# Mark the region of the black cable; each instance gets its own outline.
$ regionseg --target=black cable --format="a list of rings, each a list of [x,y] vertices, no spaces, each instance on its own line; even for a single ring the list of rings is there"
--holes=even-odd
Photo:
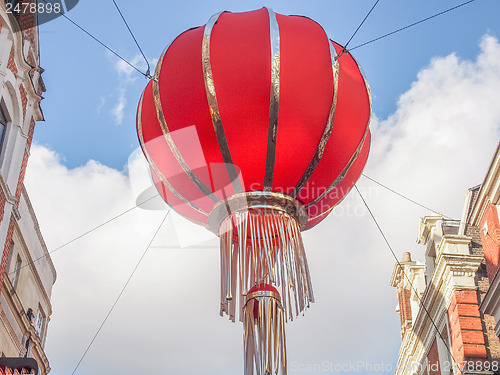
[[[122,289],[115,301],[111,307],[103,321],[96,332],[88,346],[81,357],[79,361],[75,367],[71,375],[75,374],[81,363],[91,347],[111,314],[125,290],[142,261],[154,240],[159,232],[170,212],[170,209],[162,220],[159,226],[155,232],[152,238],[148,244],[145,250],[139,259],[137,263]]]
[[[476,0],[470,0],[453,7],[446,10],[433,15],[421,20],[401,28],[394,31],[381,36],[366,42],[349,49],[349,51],[351,51],[358,48],[374,42],[394,34],[414,26],[424,22],[441,15],[451,11],[468,4]]]
[[[381,36],[358,45],[348,50],[346,48],[347,46],[380,0],[377,0],[349,40],[343,49],[341,50],[337,56],[338,59],[344,52],[353,50],[369,44],[399,32],[412,27],[426,21],[475,1],[476,0],[470,0],[421,20]],[[78,28],[101,45],[116,56],[142,75],[149,79],[151,79],[149,64],[135,37],[128,26],[117,5],[117,8],[139,49],[148,64],[148,69],[146,73],[142,72],[142,71],[105,44],[71,19],[63,13],[60,14]],[[46,0],[41,0],[46,3]]]
[[[59,250],[85,236],[100,228],[109,223],[131,211],[140,206],[146,203],[160,195],[158,194],[142,202],[137,204],[134,206],[104,222],[100,224],[86,232],[76,237],[69,241],[50,251],[38,258],[29,262],[18,269],[6,275],[10,276],[16,272],[18,272],[22,269],[28,266],[33,264],[38,261],[45,258],[56,251]]]
[[[399,268],[401,269],[405,278],[409,283],[411,288],[415,293],[420,305],[424,310],[429,318],[437,333],[443,342],[451,357],[454,363],[458,364],[451,351],[447,342],[443,337],[436,324],[425,305],[423,304],[418,292],[413,285],[412,281],[409,278],[405,272],[403,266],[395,254],[388,240],[375,217],[369,207],[363,196],[355,184],[356,191],[357,191],[374,222],[382,236],[390,251],[397,263]],[[459,368],[460,373],[464,372]]]
[[[97,42],[102,46],[112,53],[131,67],[147,78],[151,78],[148,74],[143,72],[138,68],[131,63],[116,52],[101,41],[100,40],[74,21],[67,16],[63,13],[59,13],[75,26]],[[43,1],[47,4],[48,4],[46,0],[41,0]]]
[[[343,51],[345,51],[346,50],[348,45],[364,23],[369,16],[380,0],[377,0],[374,4],[370,10],[366,15],[355,31],[344,46]]]
[[[143,57],[147,65],[147,70],[145,74],[144,75],[149,79],[153,78],[150,73],[150,65],[138,42],[129,26],[124,17],[120,9],[115,1],[116,0],[112,0],[121,17],[127,28],[135,43]]]
[[[361,175],[366,178],[397,195],[419,206],[428,210],[436,213],[444,217],[445,218],[453,220],[450,216],[445,215],[438,211],[432,209],[419,203],[396,191],[383,184],[364,174]]]

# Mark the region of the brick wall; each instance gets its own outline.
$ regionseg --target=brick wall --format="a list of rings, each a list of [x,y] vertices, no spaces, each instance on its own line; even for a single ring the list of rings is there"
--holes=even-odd
[[[22,30],[25,30],[25,33],[32,34],[32,38],[34,39],[34,31],[33,27],[36,26],[36,12],[30,12],[29,10],[25,11],[15,15]],[[19,3],[21,3],[21,10],[26,8],[24,4],[30,4],[34,2],[36,5],[36,0],[23,0]]]
[[[4,284],[3,283],[3,280],[5,276],[7,264],[9,258],[14,228],[15,219],[13,215],[12,214],[10,221],[6,239],[4,246],[2,258],[0,264],[0,285]]]
[[[428,371],[429,375],[441,375],[439,360],[439,356],[437,343],[436,338],[435,338],[427,356],[428,362]]]
[[[411,298],[411,290],[403,288],[403,282],[404,274],[402,269],[400,269],[399,274],[397,280],[398,285],[397,289],[397,293],[399,305],[399,310],[401,325],[401,336],[404,337],[406,331],[412,327],[412,318],[410,298]]]
[[[484,258],[485,256],[488,277],[491,282],[499,267],[500,259],[500,225],[497,207],[489,202],[488,203],[485,208],[480,224],[481,229],[487,224],[487,232],[481,230],[480,233],[483,246]]]
[[[3,222],[4,214],[5,211],[6,197],[3,191],[1,189],[0,191],[0,224]]]
[[[26,91],[22,83],[19,86],[19,90],[21,98],[23,114],[23,121],[25,120],[26,116],[27,100],[27,96]]]
[[[487,358],[487,354],[483,329],[483,325],[480,316],[476,291],[472,290],[454,291],[448,313],[449,325],[450,329],[451,347],[454,359],[459,363],[468,359]]]
[[[15,63],[14,58],[14,51],[15,50],[11,49],[7,66],[7,68],[13,72],[15,76],[16,74],[17,76],[18,70]]]

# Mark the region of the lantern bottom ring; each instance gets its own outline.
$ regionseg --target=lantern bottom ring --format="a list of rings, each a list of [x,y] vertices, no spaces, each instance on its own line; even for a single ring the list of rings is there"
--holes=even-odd
[[[284,194],[275,192],[259,191],[253,191],[235,194],[216,204],[210,213],[208,219],[209,230],[219,236],[219,228],[224,219],[235,212],[242,211],[247,211],[253,208],[264,208],[279,211],[287,214],[294,218],[299,225],[301,231],[305,229],[308,219],[308,215],[306,210],[302,204],[297,200]]]
[[[254,292],[249,293],[246,295],[245,304],[249,302],[251,299],[255,299],[261,297],[267,297],[276,299],[281,305],[281,298],[279,294],[279,293],[268,290],[259,290]]]

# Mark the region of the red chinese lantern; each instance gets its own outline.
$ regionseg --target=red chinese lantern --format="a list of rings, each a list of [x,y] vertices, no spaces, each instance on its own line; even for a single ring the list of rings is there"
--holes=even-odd
[[[368,156],[370,141],[369,122],[371,110],[370,91],[357,63],[343,47],[329,39],[319,24],[305,17],[280,15],[267,8],[240,13],[221,12],[211,17],[206,25],[188,30],[177,37],[160,57],[154,77],[146,87],[138,106],[137,129],[142,149],[150,165],[153,178],[158,190],[166,202],[184,217],[211,230],[221,238],[221,316],[225,313],[234,321],[237,316],[244,321],[246,359],[245,374],[286,373],[284,322],[300,314],[314,299],[301,233],[321,222],[345,196],[359,178]]]

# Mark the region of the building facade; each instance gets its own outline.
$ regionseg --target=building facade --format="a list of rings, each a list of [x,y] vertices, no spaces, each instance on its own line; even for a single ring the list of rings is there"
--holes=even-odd
[[[425,246],[425,261],[412,261],[410,253],[405,253],[403,259],[395,265],[390,284],[397,289],[398,307],[401,323],[401,334],[403,342],[399,354],[396,374],[426,375],[475,374],[500,374],[500,297],[498,269],[499,265],[500,223],[498,210],[500,191],[500,144],[483,184],[468,190],[461,221],[451,220],[438,215],[421,218],[418,243]]]
[[[47,374],[50,370],[49,363],[44,351],[47,327],[52,311],[50,299],[52,288],[56,278],[56,272],[41,234],[39,226],[24,185],[24,180],[35,124],[43,119],[40,103],[45,87],[42,79],[39,58],[39,45],[36,13],[17,14],[7,11],[17,2],[0,0],[0,251],[1,255],[0,270],[0,370],[4,370],[6,360],[14,367],[17,358],[25,358],[20,362],[29,363],[30,358],[36,360],[41,375]]]
[[[493,318],[490,322],[493,326],[496,335],[500,337],[500,277],[499,273],[500,253],[500,144],[491,163],[484,181],[479,190],[477,197],[471,210],[469,222],[478,228],[481,239],[484,255],[489,286],[481,301],[480,309],[482,313]]]

